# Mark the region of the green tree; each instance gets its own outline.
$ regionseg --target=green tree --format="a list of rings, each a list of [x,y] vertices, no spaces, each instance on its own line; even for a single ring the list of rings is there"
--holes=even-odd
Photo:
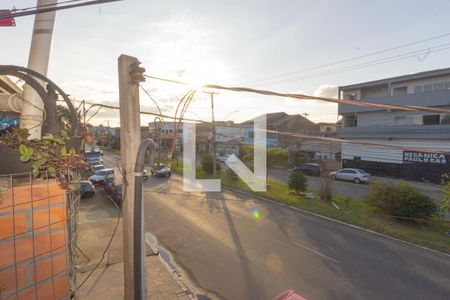
[[[269,148],[267,151],[267,170],[266,177],[268,178],[270,171],[276,166],[286,166],[289,162],[289,155],[280,148]]]
[[[207,153],[203,155],[201,161],[201,167],[203,171],[207,174],[212,175],[213,173],[213,158],[212,154]],[[220,164],[217,164],[216,167],[217,167],[217,171],[220,171]]]
[[[290,175],[288,181],[288,188],[294,190],[297,195],[305,191],[306,191],[307,185],[307,177],[300,171],[292,171]]]

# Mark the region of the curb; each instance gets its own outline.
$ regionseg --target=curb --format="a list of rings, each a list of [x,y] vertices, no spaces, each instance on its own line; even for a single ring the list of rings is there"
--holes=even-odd
[[[414,243],[397,238],[378,232],[355,225],[338,220],[328,217],[309,211],[299,208],[282,203],[257,195],[243,191],[232,188],[224,185],[222,185],[223,188],[230,191],[238,193],[264,201],[291,209],[297,211],[320,218],[337,223],[356,229],[362,231],[366,232],[386,238],[399,242],[403,243],[407,245],[419,248],[423,250],[426,250],[445,257],[450,258],[450,254],[449,254],[423,246],[415,244]]]

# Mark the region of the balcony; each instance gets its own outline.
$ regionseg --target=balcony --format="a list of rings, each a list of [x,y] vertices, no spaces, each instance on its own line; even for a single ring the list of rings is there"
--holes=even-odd
[[[445,140],[450,140],[450,124],[442,124],[440,125],[434,125],[416,126],[412,125],[408,126],[378,126],[356,127],[342,127],[338,128],[338,134],[339,138],[348,139],[422,139]]]
[[[365,99],[361,99],[363,101],[382,104],[401,105],[424,106],[446,106],[450,105],[450,90],[440,90],[431,92],[414,94],[409,94],[394,96],[388,96],[375,98]],[[366,107],[353,105],[343,104],[339,104],[338,109],[338,114],[341,115],[342,114],[353,113],[375,111],[384,109],[372,107]]]

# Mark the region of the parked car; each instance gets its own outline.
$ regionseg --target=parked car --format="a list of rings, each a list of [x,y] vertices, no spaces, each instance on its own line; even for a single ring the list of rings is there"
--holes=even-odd
[[[104,189],[108,194],[112,194],[112,191],[114,187],[114,173],[111,173],[106,175],[104,181],[102,183]]]
[[[104,182],[105,178],[108,174],[110,174],[114,173],[114,169],[108,168],[109,169],[104,169],[97,171],[96,172],[94,175],[90,176],[88,180],[94,184],[100,184]]]
[[[91,166],[91,167],[96,165],[100,165],[103,163],[98,160],[91,160],[89,161],[88,162],[89,166]]]
[[[224,162],[232,155],[226,154],[225,154],[222,156],[217,157],[217,160],[221,161],[219,162]]]
[[[94,174],[98,171],[108,168],[106,166],[102,165],[95,165],[90,167],[90,171]]]
[[[86,151],[84,155],[87,162],[88,162],[92,161],[97,160],[101,162],[103,162],[103,152],[100,150],[91,149],[93,150],[87,152]]]
[[[149,178],[149,172],[148,171],[144,169],[143,174],[143,179],[146,180]]]
[[[345,168],[340,170],[332,172],[329,173],[330,178],[334,180],[338,180],[351,181],[357,184],[362,183],[369,183],[370,181],[370,174],[360,169],[349,168]]]
[[[80,184],[78,188],[81,196],[81,198],[91,197],[95,195],[95,188],[93,184],[89,181],[81,181],[76,183]]]
[[[114,185],[112,188],[111,192],[110,194],[112,199],[120,206],[122,205],[122,185]]]
[[[163,164],[156,164],[152,166],[151,171],[151,175],[154,176],[161,176],[159,177],[167,176],[171,176],[171,168]]]
[[[315,176],[320,176],[321,172],[320,165],[315,163],[306,163],[294,168],[293,171],[300,171],[306,175]]]

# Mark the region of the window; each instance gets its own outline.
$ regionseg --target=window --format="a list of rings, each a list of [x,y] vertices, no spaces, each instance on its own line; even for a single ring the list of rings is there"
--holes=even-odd
[[[397,125],[407,125],[407,120],[406,116],[395,116],[394,119],[394,124]]]
[[[442,115],[441,118],[441,124],[450,124],[450,115]]]
[[[254,137],[254,131],[249,131],[249,138],[253,139]]]
[[[419,86],[415,86],[414,89],[414,93],[423,93],[423,85],[417,85]]]
[[[349,99],[352,100],[357,100],[356,93],[349,93],[348,96]]]
[[[433,85],[431,84],[427,84],[423,86],[423,91],[426,92],[431,92],[433,89]]]
[[[393,89],[393,95],[395,96],[399,95],[403,95],[407,94],[407,87],[405,86],[401,87],[397,87]]]
[[[450,81],[446,81],[445,83],[444,81],[444,89],[450,89]]]
[[[423,119],[421,115],[414,115],[412,116],[411,117],[411,121],[412,125],[423,125]]]
[[[444,89],[444,82],[441,82],[433,84],[433,91],[442,90]]]
[[[423,125],[435,125],[440,123],[440,115],[424,115],[423,118]]]

